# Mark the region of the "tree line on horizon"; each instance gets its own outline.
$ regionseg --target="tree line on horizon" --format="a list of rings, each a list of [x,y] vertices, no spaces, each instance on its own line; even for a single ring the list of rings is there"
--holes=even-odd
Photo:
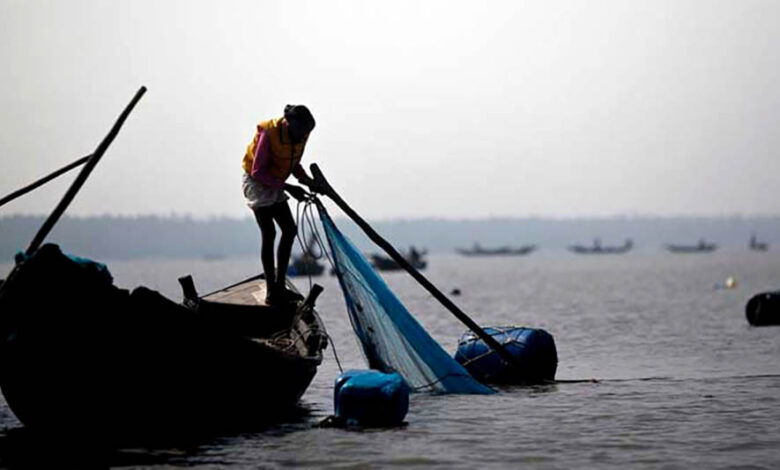
[[[665,243],[694,243],[702,237],[725,248],[745,248],[751,233],[772,244],[780,241],[780,216],[770,217],[676,217],[672,218],[622,217],[583,219],[503,218],[476,220],[415,219],[371,222],[375,229],[403,252],[412,245],[436,253],[451,252],[456,248],[469,248],[478,242],[482,247],[536,244],[542,249],[559,250],[573,244],[589,244],[597,237],[605,244],[619,244],[630,237],[640,250],[655,250]],[[102,259],[129,259],[143,257],[225,257],[259,255],[260,237],[255,222],[249,218],[217,218],[201,220],[185,216],[107,216],[73,217],[66,216],[55,227],[47,241],[60,244],[66,252]],[[42,216],[14,215],[0,218],[0,262],[12,262],[15,253],[25,248],[46,218]],[[337,219],[336,224],[360,249],[369,252],[378,251],[353,223],[346,219]]]

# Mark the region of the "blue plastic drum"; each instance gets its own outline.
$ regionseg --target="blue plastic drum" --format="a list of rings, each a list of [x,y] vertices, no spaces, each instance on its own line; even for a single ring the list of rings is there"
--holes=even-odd
[[[502,384],[529,384],[542,383],[554,380],[558,362],[556,346],[552,335],[542,329],[510,326],[511,327],[486,327],[485,331],[503,345],[508,352],[517,359],[521,366],[517,367],[510,366],[493,350],[471,332],[465,333],[460,339],[457,352],[454,357],[456,361],[463,365],[472,376],[483,383]]]
[[[401,376],[397,373],[388,374],[371,370],[350,370],[341,374],[335,381],[334,397],[335,417],[350,426],[388,427],[401,425],[408,410],[410,389]]]

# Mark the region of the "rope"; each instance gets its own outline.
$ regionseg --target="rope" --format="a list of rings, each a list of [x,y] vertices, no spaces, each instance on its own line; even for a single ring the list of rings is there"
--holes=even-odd
[[[425,389],[433,389],[434,385],[443,381],[447,378],[452,377],[463,377],[474,378],[466,373],[466,375],[457,373],[448,373],[434,381],[429,382],[425,384],[415,387],[410,387],[410,391],[411,390],[415,392],[419,392]]]
[[[501,335],[504,339],[500,341],[501,346],[506,346],[512,344],[524,345],[526,342],[510,335],[509,330],[512,330],[527,327],[510,326],[501,326],[491,327],[494,332],[490,334],[494,337]],[[477,356],[465,360],[462,364],[464,366],[471,364],[489,356],[496,354],[496,351],[488,348],[485,352]],[[461,340],[458,344],[459,349],[463,344],[475,343],[479,342],[480,338],[473,334],[471,334],[466,338]],[[502,362],[506,365],[508,364],[502,358]]]
[[[306,199],[302,201],[299,200],[296,206],[296,226],[300,228],[296,233],[296,237],[302,252],[303,256],[307,256],[316,261],[325,257],[330,265],[332,269],[336,269],[335,264],[328,253],[322,240],[322,236],[317,227],[314,214],[314,195],[307,193]],[[323,333],[331,345],[334,357],[340,372],[343,373],[343,369],[336,348],[335,343],[327,331],[324,323],[319,315],[314,312],[323,328]],[[319,250],[319,254],[315,254],[304,240],[314,240]],[[307,273],[309,289],[313,287],[313,282],[311,273]],[[307,238],[307,225],[311,239]]]

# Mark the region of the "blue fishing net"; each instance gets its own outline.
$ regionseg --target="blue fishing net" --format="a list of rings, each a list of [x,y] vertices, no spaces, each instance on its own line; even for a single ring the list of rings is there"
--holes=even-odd
[[[360,342],[370,368],[387,373],[398,372],[414,391],[428,391],[442,393],[484,394],[494,393],[492,389],[478,382],[439,345],[414,318],[369,263],[347,238],[340,232],[324,209],[319,206],[319,213],[330,248],[337,275],[343,291],[353,328]]]

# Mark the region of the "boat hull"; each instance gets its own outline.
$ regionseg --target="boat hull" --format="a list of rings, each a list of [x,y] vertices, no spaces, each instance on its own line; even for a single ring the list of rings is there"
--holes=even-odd
[[[713,244],[705,243],[701,243],[697,245],[681,245],[667,244],[666,248],[669,252],[679,254],[711,253],[717,249],[717,245]]]
[[[295,259],[289,267],[287,272],[288,276],[319,276],[324,272],[325,266],[315,261],[308,261],[301,259]]]
[[[261,339],[237,334],[233,325],[220,326],[214,316],[202,314],[171,301],[154,291],[142,287],[130,292],[113,286],[110,280],[61,254],[55,245],[46,245],[12,272],[0,292],[0,387],[11,409],[25,425],[33,428],[102,429],[123,434],[175,428],[191,429],[213,429],[218,426],[230,426],[246,420],[271,419],[278,411],[295,405],[310,383],[321,360],[319,351],[310,355],[286,354]]]
[[[580,245],[574,245],[567,248],[572,252],[578,254],[624,254],[630,251],[633,247],[633,243],[627,243],[622,246],[602,246],[596,245],[591,247]]]
[[[493,256],[497,257],[502,256],[524,256],[536,250],[536,245],[528,245],[517,248],[510,248],[506,247],[490,249],[477,248],[471,249],[456,249],[457,253],[462,255],[471,257],[484,256]]]
[[[372,264],[378,271],[397,271],[405,269],[392,259],[376,255],[372,255]],[[427,262],[423,260],[411,260],[407,259],[407,262],[413,267],[418,270],[424,270],[427,266]]]

